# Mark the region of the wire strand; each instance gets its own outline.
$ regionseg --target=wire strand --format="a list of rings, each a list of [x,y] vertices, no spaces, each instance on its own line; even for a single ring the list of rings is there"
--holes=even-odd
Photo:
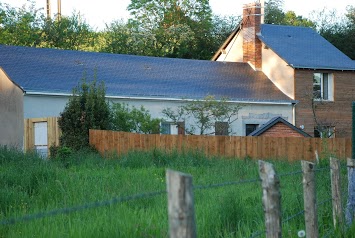
[[[157,196],[166,193],[166,191],[157,191],[155,192],[151,192],[122,197],[113,198],[109,200],[93,202],[94,203],[89,203],[72,207],[62,208],[49,211],[26,215],[21,217],[7,219],[0,221],[0,225],[13,225],[20,222],[24,222],[43,218],[48,217],[50,217],[62,214],[67,214],[83,210],[100,207],[112,205],[118,203],[145,198],[149,198]]]

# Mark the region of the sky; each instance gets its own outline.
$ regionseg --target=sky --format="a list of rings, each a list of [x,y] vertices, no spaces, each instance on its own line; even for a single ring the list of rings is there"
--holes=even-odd
[[[97,1],[91,0],[61,0],[62,11],[62,15],[70,16],[75,11],[84,16],[88,24],[97,29],[102,29],[105,27],[105,23],[109,23],[114,20],[127,19],[129,15],[127,7],[131,1],[129,0],[101,0]],[[320,11],[324,9],[336,9],[339,14],[346,12],[346,6],[351,5],[355,6],[355,0],[284,0],[284,11],[293,10],[297,15],[301,15],[305,17],[309,17],[312,11]],[[242,14],[242,4],[253,2],[253,0],[210,0],[210,5],[214,14],[223,15],[233,15],[238,16]],[[7,3],[14,7],[20,7],[28,2],[28,0],[0,0],[1,3]],[[47,0],[35,0],[36,7],[45,9]],[[52,14],[57,13],[57,0],[50,0],[52,7]]]

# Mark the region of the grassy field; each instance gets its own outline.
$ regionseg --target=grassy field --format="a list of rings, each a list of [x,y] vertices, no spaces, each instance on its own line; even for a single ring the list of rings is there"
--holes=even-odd
[[[48,211],[85,205],[91,206],[95,201],[106,201],[113,198],[166,190],[165,172],[168,168],[191,174],[195,186],[202,185],[208,188],[194,190],[196,219],[198,237],[250,237],[259,232],[263,235],[257,237],[264,237],[264,217],[261,198],[262,194],[260,182],[213,187],[209,185],[258,178],[257,161],[245,159],[206,158],[198,152],[178,153],[166,153],[155,150],[147,152],[133,152],[120,157],[114,156],[110,159],[103,159],[95,153],[84,152],[73,154],[62,160],[43,160],[34,154],[25,154],[0,147],[0,221]],[[138,199],[69,213],[65,213],[8,225],[0,225],[0,237],[148,237],[168,237],[167,201],[165,193],[152,197],[145,197]],[[303,214],[286,221],[287,218],[303,210],[302,174],[287,175],[288,173],[301,170],[300,162],[271,161],[281,177],[282,208],[284,237],[297,237],[297,231],[305,229]],[[323,203],[318,206],[319,226],[322,238],[332,230],[332,214],[330,196],[330,178],[328,170],[322,170],[317,173],[317,200]],[[328,237],[350,237],[354,229],[349,229],[348,234],[333,233]],[[344,188],[346,188],[346,169],[342,175]],[[328,166],[325,159],[320,166]]]

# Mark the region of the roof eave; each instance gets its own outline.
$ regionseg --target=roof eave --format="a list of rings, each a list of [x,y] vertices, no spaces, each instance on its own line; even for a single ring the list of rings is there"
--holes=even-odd
[[[216,61],[221,54],[222,54],[222,51],[226,49],[230,43],[238,33],[240,30],[241,29],[241,25],[242,21],[240,21],[240,22],[237,26],[235,30],[233,31],[232,32],[221,46],[213,56],[211,59],[211,61]]]
[[[295,69],[300,69],[317,70],[327,70],[344,71],[355,71],[355,68],[346,68],[330,67],[322,67],[316,66],[318,67],[305,66],[289,64],[289,66],[290,66]]]
[[[198,99],[186,98],[166,97],[144,96],[124,96],[106,95],[107,100],[108,99],[123,99],[128,100],[126,99],[137,100],[143,100],[164,101],[176,101],[183,102],[194,101]],[[240,99],[232,99],[226,101],[230,103],[251,104],[276,105],[293,105],[297,103],[299,101],[291,100],[260,100]],[[42,96],[56,96],[69,97],[73,95],[70,93],[55,93],[47,92],[31,91],[27,91],[26,90],[25,95]]]

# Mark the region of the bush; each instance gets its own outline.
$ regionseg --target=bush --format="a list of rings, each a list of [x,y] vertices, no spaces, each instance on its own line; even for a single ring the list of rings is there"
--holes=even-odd
[[[113,130],[129,132],[137,133],[152,134],[158,134],[160,131],[159,126],[160,128],[160,120],[151,118],[150,112],[142,106],[139,108],[133,107],[135,106],[130,107],[126,104],[122,103],[113,103],[111,107],[111,127]]]
[[[74,150],[79,150],[86,147],[89,147],[89,129],[103,129],[101,130],[109,129],[109,123],[110,115],[109,106],[105,99],[105,90],[104,83],[97,84],[96,80],[89,83],[86,83],[85,77],[79,85],[73,89],[73,94],[69,100],[64,110],[60,115],[59,126],[62,132],[60,139],[61,146],[68,147]]]

